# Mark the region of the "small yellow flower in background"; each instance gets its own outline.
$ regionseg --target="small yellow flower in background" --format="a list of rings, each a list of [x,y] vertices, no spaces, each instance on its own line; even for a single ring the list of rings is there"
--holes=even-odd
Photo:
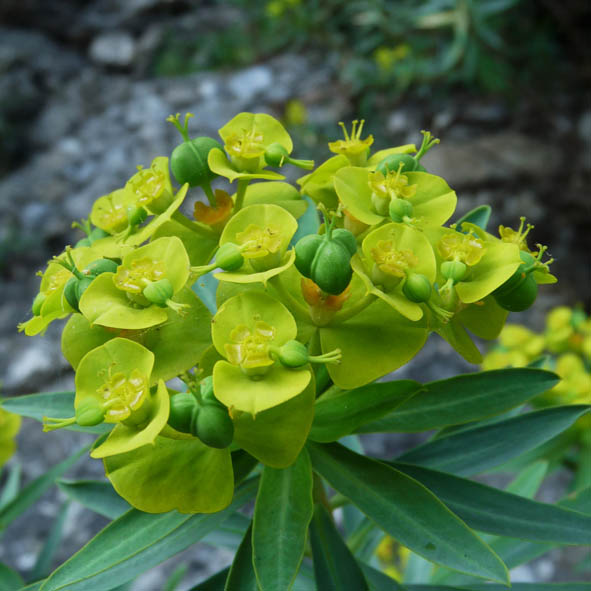
[[[308,113],[305,104],[300,100],[296,99],[292,99],[285,105],[284,119],[286,126],[297,126],[306,124],[308,120]]]
[[[386,535],[382,539],[376,549],[375,553],[382,566],[384,573],[397,581],[402,582],[404,570],[405,570],[411,553],[409,549],[395,542],[394,539]]]
[[[410,47],[406,44],[400,44],[392,48],[383,46],[378,47],[374,52],[373,56],[374,60],[380,71],[385,72],[391,71],[394,65],[408,56],[410,52]]]
[[[16,444],[15,437],[20,428],[21,422],[20,416],[8,412],[1,408],[0,409],[0,467],[4,465],[16,450]]]
[[[287,11],[300,5],[301,0],[272,0],[266,4],[265,9],[266,15],[270,18],[278,18],[284,15]]]

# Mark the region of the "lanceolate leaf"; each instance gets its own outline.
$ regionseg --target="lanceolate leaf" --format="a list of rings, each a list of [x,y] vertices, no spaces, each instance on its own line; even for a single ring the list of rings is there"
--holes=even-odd
[[[24,512],[42,496],[46,490],[52,486],[56,480],[78,461],[80,457],[88,452],[90,446],[86,446],[71,456],[50,469],[41,476],[31,482],[19,492],[18,496],[0,510],[0,530],[13,520]]]
[[[567,544],[584,544],[591,543],[591,517],[584,514],[537,502],[469,480],[418,466],[396,463],[394,467],[422,483],[473,529],[502,536]]]
[[[313,513],[312,486],[312,472],[308,452],[304,448],[295,463],[288,468],[280,469],[265,467],[261,480],[255,508],[253,524],[253,557],[257,580],[262,591],[286,591],[291,588],[303,557],[308,526]]]
[[[315,406],[314,420],[309,439],[320,442],[326,442],[335,441],[359,428],[366,423],[377,419],[398,407],[420,390],[422,386],[418,383],[410,380],[400,380],[391,382],[370,384],[366,386],[352,390],[340,391],[333,395],[327,394],[318,399]]]
[[[22,577],[15,571],[4,564],[0,563],[0,591],[15,591],[21,588],[24,584]]]
[[[2,405],[7,411],[37,420],[42,422],[44,416],[56,418],[66,418],[74,416],[75,412],[74,407],[74,402],[75,392],[72,391],[68,392],[62,392],[31,394],[3,400]],[[113,426],[108,424],[102,424],[92,427],[82,427],[74,423],[65,429],[90,433],[103,433],[110,430]]]
[[[505,582],[507,578],[506,568],[496,554],[434,495],[420,483],[405,474],[382,463],[359,455],[338,444],[319,445],[311,443],[310,452],[314,468],[338,491],[359,507],[364,513],[403,545],[435,563],[479,577]]]
[[[258,591],[258,587],[253,564],[252,529],[252,523],[247,530],[241,543],[237,551],[224,586],[224,591],[232,591],[240,589],[242,591]],[[272,559],[272,557],[267,558]]]
[[[318,504],[315,509],[310,528],[310,540],[312,548],[315,575],[317,588],[324,591],[364,591],[370,589],[360,567],[342,539],[327,511],[322,505]]]
[[[460,475],[472,475],[501,464],[547,441],[572,425],[579,417],[588,412],[591,407],[586,405],[568,405],[554,407],[517,416],[498,423],[466,430],[428,442],[400,456],[397,460],[406,463],[417,464]]]
[[[52,573],[42,587],[43,591],[106,591],[134,578],[139,574],[178,553],[201,539],[220,525],[237,509],[254,497],[258,482],[254,479],[246,482],[236,490],[233,501],[229,507],[219,513],[209,514],[183,515],[175,511],[161,514],[148,514],[132,509],[106,527],[84,547]]]
[[[516,406],[553,387],[559,380],[558,376],[550,372],[528,368],[497,370],[463,375],[444,380],[432,382],[424,385],[424,391],[406,401],[389,415],[358,428],[357,432],[416,432],[453,425],[462,424],[496,415]]]
[[[84,481],[71,481],[61,480],[57,482],[58,487],[70,498],[78,502],[93,511],[110,519],[116,519],[131,508],[129,504],[117,494],[109,482],[88,480]]]

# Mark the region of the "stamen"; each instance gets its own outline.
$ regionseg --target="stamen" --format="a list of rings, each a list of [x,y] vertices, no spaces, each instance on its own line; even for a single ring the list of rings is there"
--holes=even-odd
[[[357,135],[356,133],[355,139],[359,140],[361,136],[362,131],[365,121],[366,120],[362,119],[359,124],[359,126],[357,130]]]
[[[349,141],[350,139],[346,128],[344,123],[343,122],[339,122],[339,126],[342,128],[344,136],[346,141]]]

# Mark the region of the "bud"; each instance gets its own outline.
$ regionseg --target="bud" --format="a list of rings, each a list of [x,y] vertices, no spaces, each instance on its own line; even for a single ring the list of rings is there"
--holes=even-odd
[[[131,206],[127,208],[127,213],[128,221],[130,226],[137,226],[144,222],[149,214],[143,207]]]
[[[294,159],[290,157],[288,152],[282,144],[278,143],[273,143],[266,148],[264,155],[266,164],[276,167],[281,167],[286,163],[288,163],[301,168],[309,170],[313,169],[314,165],[314,161],[310,160],[306,160]]]
[[[426,276],[416,273],[409,273],[403,286],[402,290],[406,298],[416,303],[420,303],[427,302],[431,295],[431,285]]]
[[[334,229],[331,234],[331,239],[336,241],[342,244],[349,252],[352,257],[357,251],[357,241],[353,233],[348,230],[344,229]]]

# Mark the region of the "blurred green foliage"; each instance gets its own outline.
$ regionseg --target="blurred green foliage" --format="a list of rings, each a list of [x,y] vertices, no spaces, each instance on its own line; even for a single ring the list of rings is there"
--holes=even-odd
[[[366,103],[372,103],[372,93],[396,97],[411,88],[420,91],[436,84],[445,88],[460,85],[475,91],[514,94],[525,86],[549,80],[548,71],[556,61],[559,46],[554,20],[541,3],[524,0],[429,0],[422,2],[411,0],[270,0],[254,3],[247,0],[233,0],[221,4],[237,9],[237,17],[232,24],[192,38],[169,35],[156,58],[153,71],[157,75],[182,75],[203,69],[243,66],[285,50],[297,52],[312,50],[335,56],[339,64],[340,80],[357,96],[364,94]]]

